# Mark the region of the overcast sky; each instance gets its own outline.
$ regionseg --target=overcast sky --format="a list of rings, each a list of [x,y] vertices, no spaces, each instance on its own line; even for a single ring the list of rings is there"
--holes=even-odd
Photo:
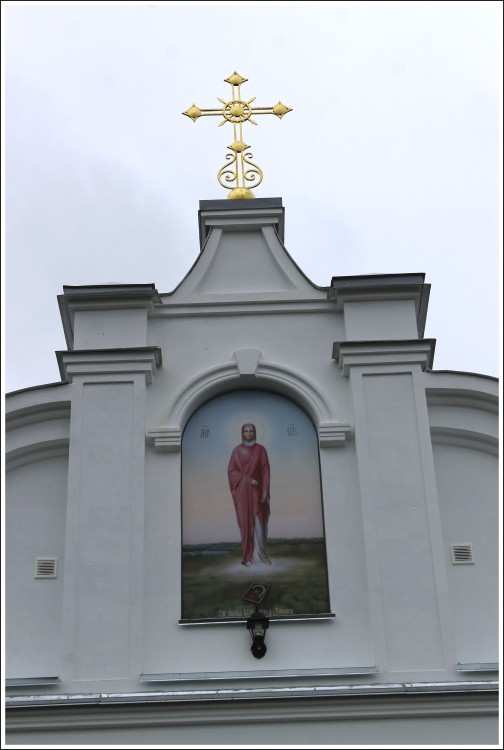
[[[313,283],[327,287],[334,275],[424,272],[432,288],[425,336],[437,339],[434,368],[499,375],[500,235],[500,126],[502,74],[502,3],[474,2],[120,3],[2,3],[5,149],[5,387],[8,391],[60,380],[54,350],[66,349],[56,297],[65,285],[154,282],[160,294],[174,290],[198,256],[198,200],[227,197],[215,178],[232,137],[231,126],[217,127],[221,118],[202,118],[195,123],[180,114],[194,102],[201,107],[218,107],[218,97],[228,100],[231,89],[223,80],[236,70],[249,81],[241,87],[243,99],[257,97],[255,105],[274,105],[279,99],[294,110],[282,119],[258,117],[258,128],[248,124],[244,136],[265,176],[256,197],[282,197],[286,211],[285,247]]]

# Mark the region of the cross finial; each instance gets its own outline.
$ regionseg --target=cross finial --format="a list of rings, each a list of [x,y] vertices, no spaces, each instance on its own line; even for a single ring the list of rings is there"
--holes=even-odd
[[[222,186],[231,191],[227,198],[236,199],[246,199],[255,197],[250,188],[259,186],[263,178],[263,171],[251,161],[254,155],[246,150],[251,147],[244,142],[242,130],[244,122],[248,122],[257,125],[252,115],[274,114],[280,119],[293,109],[286,106],[279,101],[276,105],[268,107],[251,107],[256,97],[246,101],[241,99],[241,85],[248,80],[235,72],[224,81],[230,84],[232,89],[231,99],[228,101],[218,98],[223,107],[213,109],[200,109],[195,103],[183,113],[195,122],[200,116],[221,116],[225,118],[219,123],[219,127],[229,122],[233,125],[234,133],[234,142],[228,147],[231,153],[227,153],[226,158],[227,163],[221,167],[217,174],[217,179]]]

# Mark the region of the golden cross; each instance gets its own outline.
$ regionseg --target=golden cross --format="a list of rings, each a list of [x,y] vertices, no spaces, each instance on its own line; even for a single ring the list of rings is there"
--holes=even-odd
[[[220,184],[225,188],[231,191],[227,197],[233,199],[246,199],[255,197],[250,188],[255,187],[260,184],[263,178],[263,171],[251,161],[253,154],[245,151],[251,147],[243,141],[242,126],[247,122],[257,125],[251,116],[267,114],[274,114],[280,119],[292,109],[279,102],[271,107],[250,107],[256,96],[247,101],[241,100],[241,85],[248,80],[235,72],[224,81],[230,84],[232,89],[231,99],[227,102],[217,97],[222,104],[222,108],[208,109],[200,109],[195,103],[183,113],[195,122],[200,116],[223,116],[223,121],[219,123],[219,127],[229,122],[234,126],[234,141],[228,148],[232,151],[226,155],[227,163],[218,171],[217,178]]]

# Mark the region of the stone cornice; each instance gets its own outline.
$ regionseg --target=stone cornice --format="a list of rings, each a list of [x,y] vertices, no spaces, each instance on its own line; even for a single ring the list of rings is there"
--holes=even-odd
[[[181,448],[182,433],[180,427],[160,427],[156,428],[150,429],[147,432],[147,444],[153,446],[156,452],[179,452]]]
[[[332,358],[337,361],[345,376],[349,376],[352,367],[373,367],[383,365],[389,366],[420,365],[423,370],[432,367],[435,345],[435,339],[415,339],[411,340],[388,341],[358,341],[334,342]]]
[[[259,292],[254,300],[244,300],[237,294],[221,295],[217,301],[206,300],[201,302],[195,301],[179,303],[172,302],[170,294],[162,294],[162,304],[155,304],[151,317],[197,317],[206,318],[211,316],[228,317],[259,315],[270,315],[287,314],[299,315],[329,313],[336,313],[334,306],[326,299],[282,298],[275,292]]]
[[[258,226],[268,224],[274,225],[282,244],[284,240],[284,232],[285,210],[282,206],[282,198],[257,198],[248,200],[233,201],[223,200],[201,200],[199,214],[200,236],[200,247],[203,248],[209,233],[213,227],[226,228],[232,228],[239,221],[239,226],[249,228],[254,225]]]
[[[353,302],[399,300],[413,300],[416,312],[418,332],[419,337],[423,336],[425,327],[430,291],[430,285],[424,283],[425,273],[411,273],[409,274],[397,274],[333,277],[328,293],[328,298],[334,302],[337,310],[342,310],[345,302]]]
[[[345,445],[347,440],[352,435],[352,427],[348,424],[338,423],[323,423],[318,425],[319,444],[320,448],[341,447]]]
[[[205,726],[232,724],[239,722],[281,722],[288,721],[403,718],[494,716],[498,714],[498,681],[462,682],[432,683],[309,686],[284,688],[251,688],[163,691],[122,694],[103,694],[21,696],[6,698],[6,729],[11,732],[62,729],[83,729],[85,739],[85,730],[99,727],[103,730],[114,727]]]
[[[149,314],[153,310],[153,305],[161,301],[154,284],[129,284],[121,285],[63,286],[64,294],[57,297],[66,341],[69,348],[73,347],[74,329],[74,317],[76,311],[87,310],[128,309],[145,308]]]
[[[156,370],[162,363],[161,349],[157,347],[137,347],[139,348],[79,350],[61,351],[56,352],[58,363],[63,380],[70,382],[77,376],[98,378],[111,375],[115,375],[123,379],[126,375],[144,374],[147,383],[151,383]]]

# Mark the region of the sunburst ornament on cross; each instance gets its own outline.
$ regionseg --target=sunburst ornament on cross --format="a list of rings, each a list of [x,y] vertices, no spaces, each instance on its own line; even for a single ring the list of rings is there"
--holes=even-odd
[[[241,85],[248,80],[235,72],[224,81],[232,86],[231,100],[225,101],[218,97],[223,106],[215,109],[203,109],[194,104],[183,113],[195,122],[200,116],[222,116],[223,120],[219,123],[219,127],[228,123],[233,124],[234,134],[234,142],[229,146],[230,152],[226,156],[227,163],[220,168],[217,174],[217,178],[220,184],[230,192],[227,197],[231,199],[249,199],[255,197],[251,189],[256,187],[262,182],[263,173],[259,166],[252,162],[253,154],[246,150],[251,147],[244,142],[242,130],[244,122],[248,122],[257,125],[252,116],[268,114],[276,115],[279,119],[292,110],[279,101],[276,105],[269,107],[251,106],[256,97],[246,101],[241,99]]]

